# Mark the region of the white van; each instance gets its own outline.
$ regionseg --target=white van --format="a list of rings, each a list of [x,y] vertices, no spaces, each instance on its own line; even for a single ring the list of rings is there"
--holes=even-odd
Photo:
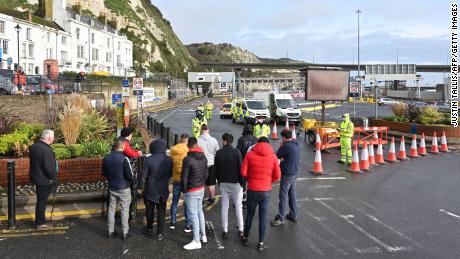
[[[270,112],[270,116],[271,120],[279,122],[286,121],[286,118],[288,118],[290,122],[300,123],[301,117],[301,110],[300,110],[290,94],[284,94],[261,92],[254,93],[254,98],[264,100],[264,101],[268,107]]]
[[[269,111],[266,104],[263,100],[251,99],[237,99],[234,104],[233,110],[234,109],[232,117],[234,122],[251,123],[251,124],[255,123],[255,119],[259,116],[261,117],[268,118],[269,116]]]

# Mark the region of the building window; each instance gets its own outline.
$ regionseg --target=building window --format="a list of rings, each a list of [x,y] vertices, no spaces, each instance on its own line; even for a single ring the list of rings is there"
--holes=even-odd
[[[0,21],[0,33],[5,33],[5,22],[1,20]]]
[[[91,43],[94,44],[95,42],[95,34],[93,33],[91,33]]]
[[[22,58],[26,58],[27,53],[26,50],[27,46],[26,43],[22,43],[21,56]]]
[[[77,69],[80,69],[81,68],[81,64],[79,62],[76,66]]]
[[[110,52],[106,52],[106,62],[112,62],[112,53]]]
[[[49,32],[47,32],[47,42],[50,42],[51,33]]]
[[[46,54],[47,58],[48,59],[53,59],[53,52],[54,52],[52,48],[47,48],[47,56]]]
[[[80,38],[80,28],[76,28],[75,35],[76,33],[76,39],[79,40]]]
[[[65,51],[61,51],[61,58],[60,62],[62,65],[66,65],[67,61],[68,63],[67,58],[67,52]]]
[[[26,40],[31,40],[31,28],[27,28],[26,31]]]
[[[34,74],[34,64],[29,64],[27,73],[30,74]]]
[[[6,40],[4,39],[2,44],[3,50],[3,54],[8,54],[8,40]]]
[[[34,58],[34,44],[29,44],[29,58]]]
[[[117,55],[117,67],[122,67],[121,60],[121,56],[119,55]]]
[[[67,38],[64,36],[62,36],[62,43],[63,45],[67,45]]]
[[[96,48],[92,48],[92,57],[91,57],[93,61],[98,61],[99,59],[99,50]]]
[[[121,42],[119,40],[118,45],[118,51],[122,50],[121,49]]]
[[[86,58],[85,57],[85,50],[83,46],[79,45],[78,47],[77,45],[77,58],[82,59]]]
[[[110,46],[110,38],[107,38],[107,48],[111,47]]]
[[[111,73],[111,67],[109,65],[107,68],[107,72]]]

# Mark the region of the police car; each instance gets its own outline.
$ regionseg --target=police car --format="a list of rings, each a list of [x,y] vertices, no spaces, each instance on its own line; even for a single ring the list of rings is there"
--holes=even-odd
[[[232,104],[230,103],[224,103],[219,111],[220,118],[222,119],[227,118],[231,118],[232,116],[231,107],[232,109]]]

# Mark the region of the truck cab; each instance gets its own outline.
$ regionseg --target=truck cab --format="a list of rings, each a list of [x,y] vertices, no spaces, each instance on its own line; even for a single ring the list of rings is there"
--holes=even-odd
[[[232,103],[233,110],[232,115],[232,122],[240,122],[244,124],[250,123],[254,124],[257,116],[261,116],[267,118],[269,117],[269,111],[264,101],[263,100],[249,99],[239,99]]]
[[[279,122],[282,121],[286,121],[287,118],[291,122],[300,123],[301,117],[301,112],[290,94],[281,94],[269,93],[269,101],[270,117],[274,120]]]

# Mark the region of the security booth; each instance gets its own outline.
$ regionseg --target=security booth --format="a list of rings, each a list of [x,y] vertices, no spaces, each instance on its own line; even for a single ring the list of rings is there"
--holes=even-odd
[[[188,72],[188,84],[190,89],[197,89],[197,94],[209,95],[209,93],[218,94],[224,94],[228,92],[234,88],[236,78],[234,72]],[[198,90],[201,85],[202,89],[200,94]]]

